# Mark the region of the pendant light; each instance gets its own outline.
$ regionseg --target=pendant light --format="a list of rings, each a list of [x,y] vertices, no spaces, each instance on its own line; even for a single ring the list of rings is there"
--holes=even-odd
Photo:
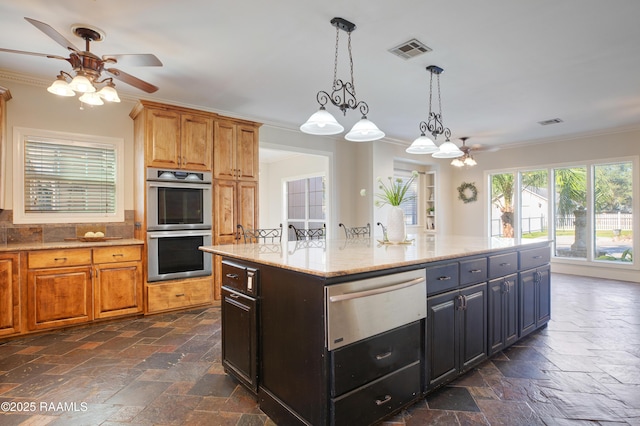
[[[347,140],[355,142],[363,142],[381,139],[385,134],[372,122],[366,117],[370,109],[365,101],[357,101],[353,73],[353,62],[351,44],[351,33],[357,28],[354,24],[342,18],[336,17],[329,22],[336,28],[336,41],[334,65],[334,74],[331,94],[320,90],[315,97],[320,106],[319,110],[310,117],[300,128],[302,132],[315,135],[331,135],[341,133],[345,128],[326,110],[325,105],[329,102],[340,109],[346,117],[347,109],[359,110],[362,117],[345,136]],[[337,77],[339,40],[340,30],[345,31],[348,35],[348,49],[350,65],[350,81],[345,82]]]
[[[421,121],[419,125],[421,134],[406,150],[407,153],[416,154],[431,154],[435,158],[455,158],[463,155],[463,152],[458,149],[456,145],[449,141],[451,134],[451,130],[443,125],[440,86],[440,75],[444,70],[436,65],[432,65],[425,68],[430,74],[429,99],[429,112],[427,121]],[[434,112],[432,108],[433,100],[433,80],[435,74],[437,80],[438,112]],[[435,140],[440,135],[444,135],[446,141],[439,147],[435,144]],[[426,135],[427,131],[433,136],[433,140]]]

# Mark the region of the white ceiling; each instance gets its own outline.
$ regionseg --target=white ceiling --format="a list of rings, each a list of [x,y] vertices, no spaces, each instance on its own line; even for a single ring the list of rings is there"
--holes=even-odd
[[[352,36],[355,81],[359,100],[365,100],[370,108],[369,116],[391,139],[409,142],[419,135],[418,123],[427,118],[429,81],[426,65],[437,65],[445,69],[441,77],[443,119],[455,138],[470,136],[469,144],[497,145],[522,143],[567,135],[640,125],[640,2],[636,0],[521,0],[450,0],[446,1],[426,0],[280,0],[276,1],[200,0],[167,1],[147,0],[27,0],[0,2],[0,47],[66,56],[65,49],[25,20],[24,16],[46,22],[79,47],[85,44],[70,31],[72,24],[81,23],[99,27],[106,32],[106,40],[92,44],[92,51],[98,55],[118,53],[153,53],[164,63],[164,67],[120,67],[124,71],[160,87],[152,96],[119,82],[116,87],[122,94],[192,106],[295,129],[317,109],[316,92],[331,89],[336,29],[328,22],[334,17],[343,17],[358,25]],[[60,70],[71,71],[66,61],[0,52],[0,71],[22,73],[52,81]],[[434,50],[407,61],[392,55],[388,50],[414,37]],[[348,79],[346,33],[341,31],[338,78]],[[344,118],[335,107],[327,107],[348,129],[360,116],[352,110]],[[541,126],[538,121],[561,118],[561,124]]]

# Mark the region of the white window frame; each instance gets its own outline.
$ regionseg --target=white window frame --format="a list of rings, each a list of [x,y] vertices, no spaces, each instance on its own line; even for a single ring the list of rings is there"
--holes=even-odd
[[[124,222],[124,139],[120,138],[78,134],[20,127],[15,127],[13,133],[13,222],[17,224],[93,223],[116,222]],[[25,141],[28,137],[43,138],[60,141],[66,144],[77,144],[101,146],[108,145],[114,147],[116,152],[116,204],[114,213],[62,213],[58,212],[36,213],[26,213],[24,206],[24,147]]]

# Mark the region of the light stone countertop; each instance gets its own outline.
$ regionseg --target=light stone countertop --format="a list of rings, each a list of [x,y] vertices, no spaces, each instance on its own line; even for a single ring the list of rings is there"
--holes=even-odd
[[[521,246],[543,246],[551,242],[544,240],[525,241],[521,244],[515,244],[513,239],[483,238],[475,238],[460,236],[410,235],[411,244],[389,245],[380,243],[376,238],[297,241],[284,242],[273,244],[236,244],[199,247],[204,251],[228,257],[287,269],[327,278],[438,261],[473,255],[479,255]]]
[[[143,245],[144,241],[136,239],[109,239],[99,242],[84,242],[79,240],[43,243],[36,243],[32,242],[26,243],[12,243],[0,245],[0,252],[25,251],[60,249],[87,248],[129,245]]]

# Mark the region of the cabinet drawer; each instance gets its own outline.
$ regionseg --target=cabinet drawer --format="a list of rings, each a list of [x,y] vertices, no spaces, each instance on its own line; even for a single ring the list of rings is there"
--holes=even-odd
[[[420,388],[421,366],[420,362],[416,362],[383,377],[341,397],[331,400],[331,409],[334,419],[334,425],[372,424],[381,418],[399,409],[421,395]]]
[[[193,306],[212,302],[212,279],[210,278],[200,280],[184,281],[173,283],[150,284],[147,286],[148,306],[148,312],[155,312]]]
[[[331,372],[333,376],[331,383],[331,395],[334,397],[356,388],[414,362],[420,360],[421,336],[421,321],[416,322],[342,348],[330,352]]]
[[[489,258],[489,276],[491,279],[512,274],[517,272],[518,266],[518,256],[517,252],[516,252],[499,255],[491,256]]]
[[[468,260],[460,261],[460,284],[463,286],[469,284],[485,281],[488,277],[487,264],[487,259],[483,257],[484,258],[472,259]]]
[[[523,250],[519,252],[519,264],[521,270],[529,269],[541,266],[546,264],[550,262],[550,247],[542,247],[540,248]]]
[[[256,269],[248,267],[244,265],[227,260],[222,260],[222,285],[236,290],[242,293],[253,295],[257,295],[257,282],[258,274]]]
[[[33,269],[41,268],[62,267],[89,265],[91,264],[91,251],[90,247],[85,249],[71,249],[51,250],[33,251],[28,253],[28,268]]]
[[[445,264],[429,267],[426,269],[427,281],[427,294],[429,295],[449,290],[455,288],[459,285],[459,273],[458,268],[459,266],[457,262]]]
[[[95,264],[104,263],[139,261],[141,258],[141,246],[111,246],[109,247],[101,247],[93,249],[93,260]]]

